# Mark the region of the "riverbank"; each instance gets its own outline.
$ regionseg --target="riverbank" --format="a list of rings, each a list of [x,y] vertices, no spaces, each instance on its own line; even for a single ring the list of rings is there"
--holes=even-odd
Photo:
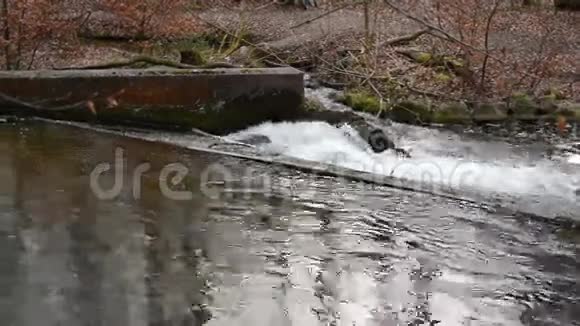
[[[104,68],[112,65],[123,68],[193,65],[198,66],[269,67],[290,65],[308,73],[321,84],[344,90],[344,97],[340,100],[354,109],[406,123],[421,124],[467,124],[500,123],[512,121],[550,123],[568,132],[573,128],[580,115],[580,86],[575,64],[580,56],[578,12],[555,11],[548,7],[500,7],[492,13],[485,5],[479,14],[469,18],[475,23],[487,17],[491,25],[485,31],[485,46],[482,51],[482,29],[469,29],[469,25],[453,25],[458,21],[442,21],[441,12],[431,12],[427,3],[410,8],[402,8],[381,3],[357,4],[322,4],[317,8],[302,9],[260,1],[237,4],[229,2],[198,7],[155,18],[148,31],[137,33],[116,16],[105,12],[94,12],[66,45],[49,44],[39,48],[32,69],[94,66]],[[471,40],[456,40],[444,37],[448,30],[458,35],[473,33]],[[136,57],[154,58],[148,62],[131,62]],[[438,21],[442,27],[427,27],[430,21]]]

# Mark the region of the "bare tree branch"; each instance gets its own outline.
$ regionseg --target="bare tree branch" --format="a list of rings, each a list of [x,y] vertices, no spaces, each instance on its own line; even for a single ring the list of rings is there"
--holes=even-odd
[[[384,42],[379,44],[378,47],[385,46],[393,46],[408,43],[415,40],[421,36],[430,32],[431,28],[427,28],[412,34],[399,37],[387,40]]]
[[[490,59],[492,59],[500,63],[509,65],[509,63],[503,60],[492,55],[489,51],[485,49],[481,49],[474,46],[461,40],[442,29],[428,22],[409,13],[405,10],[394,4],[389,0],[383,0],[387,5],[404,16],[432,30],[428,33],[435,37],[441,38],[441,39],[454,42],[463,46],[473,51],[481,53],[485,55]],[[520,71],[520,73],[533,78],[538,78],[538,76],[534,74],[524,71]],[[438,32],[434,33],[433,31]]]
[[[482,65],[481,74],[480,86],[480,90],[483,91],[485,86],[485,80],[488,60],[489,58],[489,36],[493,19],[497,12],[499,6],[500,0],[495,0],[494,6],[493,6],[492,10],[489,15],[486,23],[485,38],[485,54]]]

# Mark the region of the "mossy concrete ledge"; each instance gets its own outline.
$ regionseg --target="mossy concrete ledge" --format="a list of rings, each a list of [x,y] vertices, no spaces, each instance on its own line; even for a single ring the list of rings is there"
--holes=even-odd
[[[293,120],[300,115],[304,93],[302,72],[292,68],[250,69],[229,69],[148,69],[144,70],[132,69],[41,71],[0,71],[0,107],[2,113],[36,115],[59,119],[169,129],[186,129],[196,128],[212,133],[223,134],[266,121]]]

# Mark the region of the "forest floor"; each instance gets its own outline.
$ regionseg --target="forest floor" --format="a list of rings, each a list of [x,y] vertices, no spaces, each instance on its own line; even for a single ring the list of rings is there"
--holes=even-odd
[[[426,28],[422,24],[382,4],[371,5],[366,21],[363,6],[353,5],[342,8],[337,4],[305,9],[266,2],[234,4],[196,10],[171,18],[181,26],[177,29],[170,21],[160,26],[172,26],[166,31],[157,31],[155,40],[128,42],[78,41],[67,47],[46,45],[40,52],[33,68],[44,68],[92,65],[134,56],[156,42],[166,43],[169,38],[178,39],[206,33],[226,31],[232,35],[248,35],[239,45],[255,45],[267,47],[279,60],[293,65],[330,84],[363,89],[380,96],[413,96],[443,99],[504,98],[516,93],[525,93],[536,96],[556,91],[560,97],[578,102],[580,98],[580,12],[559,12],[549,9],[506,8],[498,11],[493,20],[493,27],[489,32],[488,49],[489,56],[484,79],[480,79],[485,52],[467,49],[462,45],[428,33],[410,41],[389,45],[390,41],[402,36],[409,36]],[[412,15],[435,21],[438,16],[428,16],[428,11],[415,7],[407,11]],[[91,29],[112,28],[107,19],[94,19]],[[424,62],[410,58],[409,51],[429,54],[431,59]],[[436,58],[458,62],[462,69],[451,67],[445,62],[437,62]]]

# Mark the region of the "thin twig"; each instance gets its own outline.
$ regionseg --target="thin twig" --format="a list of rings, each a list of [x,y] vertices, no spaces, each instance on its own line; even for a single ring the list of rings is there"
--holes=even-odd
[[[374,70],[368,75],[366,79],[365,79],[361,82],[361,86],[370,81],[374,76],[376,72],[376,69],[372,69]]]
[[[421,36],[430,32],[432,30],[429,28],[427,28],[412,34],[399,37],[387,40],[386,41],[379,44],[378,47],[385,46],[393,46],[408,43],[415,40]]]

